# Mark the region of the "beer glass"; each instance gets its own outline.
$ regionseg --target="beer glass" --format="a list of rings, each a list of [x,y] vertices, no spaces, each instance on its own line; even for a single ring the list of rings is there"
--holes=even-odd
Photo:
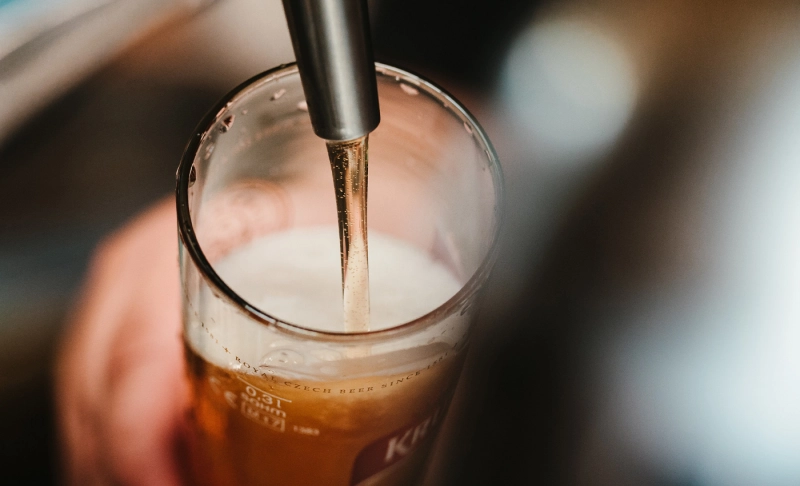
[[[382,123],[369,137],[369,237],[380,233],[405,242],[441,265],[458,281],[457,291],[424,314],[382,329],[359,333],[316,329],[303,322],[289,322],[245,296],[247,287],[235,288],[220,270],[220,261],[261,237],[304,228],[336,227],[336,203],[325,144],[313,134],[296,65],[281,66],[257,76],[236,88],[206,116],[188,145],[177,174],[177,194],[185,349],[192,394],[193,447],[191,463],[196,484],[348,485],[406,485],[418,482],[455,387],[469,339],[470,311],[492,265],[501,211],[501,172],[495,152],[479,124],[453,97],[419,76],[380,63],[376,65]],[[246,260],[232,264],[243,272],[253,272]],[[338,242],[332,239],[331,250],[338,260]]]

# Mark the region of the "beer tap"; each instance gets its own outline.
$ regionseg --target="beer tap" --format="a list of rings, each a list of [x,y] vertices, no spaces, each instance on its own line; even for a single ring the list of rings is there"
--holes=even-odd
[[[380,118],[374,58],[372,49],[366,0],[283,0],[285,12],[311,121],[315,134],[328,141],[342,141],[353,140],[367,135],[378,126]]]

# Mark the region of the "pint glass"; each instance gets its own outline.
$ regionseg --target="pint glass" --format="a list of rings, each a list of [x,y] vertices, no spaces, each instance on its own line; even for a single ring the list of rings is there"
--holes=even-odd
[[[408,301],[401,295],[387,295],[390,324],[368,332],[347,334],[340,328],[285,318],[253,292],[263,276],[278,280],[270,294],[279,294],[315,269],[288,270],[278,276],[259,269],[257,252],[243,256],[242,249],[272,235],[294,234],[296,243],[271,248],[269,257],[280,262],[308,236],[329,230],[332,260],[339,263],[335,197],[325,144],[312,130],[296,65],[282,66],[257,76],[235,89],[205,117],[188,146],[176,176],[185,349],[192,394],[193,447],[192,462],[194,481],[199,484],[286,485],[408,485],[419,481],[434,439],[454,391],[469,338],[471,308],[493,263],[502,196],[500,167],[487,136],[466,109],[440,88],[406,71],[380,64],[376,65],[382,122],[369,138],[369,250],[381,238],[401,242],[447,272],[457,286],[420,315],[407,315]],[[336,281],[318,292],[341,293]],[[404,260],[392,262],[397,271],[410,271]],[[305,310],[315,307],[313,301],[294,303]],[[315,259],[301,261],[298,266],[313,267]],[[418,285],[429,284],[422,273]]]

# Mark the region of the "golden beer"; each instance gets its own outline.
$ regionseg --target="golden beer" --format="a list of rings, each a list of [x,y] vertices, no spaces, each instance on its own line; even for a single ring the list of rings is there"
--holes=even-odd
[[[443,418],[457,378],[457,359],[442,353],[422,368],[398,374],[337,381],[318,381],[290,379],[262,372],[260,376],[221,368],[206,361],[187,346],[188,369],[194,401],[193,418],[195,423],[194,476],[197,485],[410,485],[419,479],[438,428]]]

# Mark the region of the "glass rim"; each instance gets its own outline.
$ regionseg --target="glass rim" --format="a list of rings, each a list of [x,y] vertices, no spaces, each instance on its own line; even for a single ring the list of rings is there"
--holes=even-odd
[[[494,187],[494,220],[489,248],[478,267],[454,295],[434,309],[412,320],[384,329],[352,333],[317,330],[277,318],[249,303],[224,282],[207,259],[197,239],[189,208],[189,185],[193,166],[200,146],[219,121],[228,114],[229,107],[252,91],[275,80],[298,73],[296,63],[283,64],[254,76],[240,84],[224,96],[200,121],[185,149],[176,174],[176,203],[179,238],[203,277],[215,291],[215,296],[223,298],[249,318],[264,325],[305,338],[344,342],[362,342],[373,339],[393,337],[422,329],[441,321],[458,311],[464,312],[463,306],[478,292],[481,285],[487,278],[496,258],[503,215],[504,195],[503,176],[498,157],[488,137],[473,115],[447,91],[423,77],[406,70],[376,62],[377,74],[405,81],[424,91],[441,102],[444,109],[455,113],[467,123],[487,156]]]

